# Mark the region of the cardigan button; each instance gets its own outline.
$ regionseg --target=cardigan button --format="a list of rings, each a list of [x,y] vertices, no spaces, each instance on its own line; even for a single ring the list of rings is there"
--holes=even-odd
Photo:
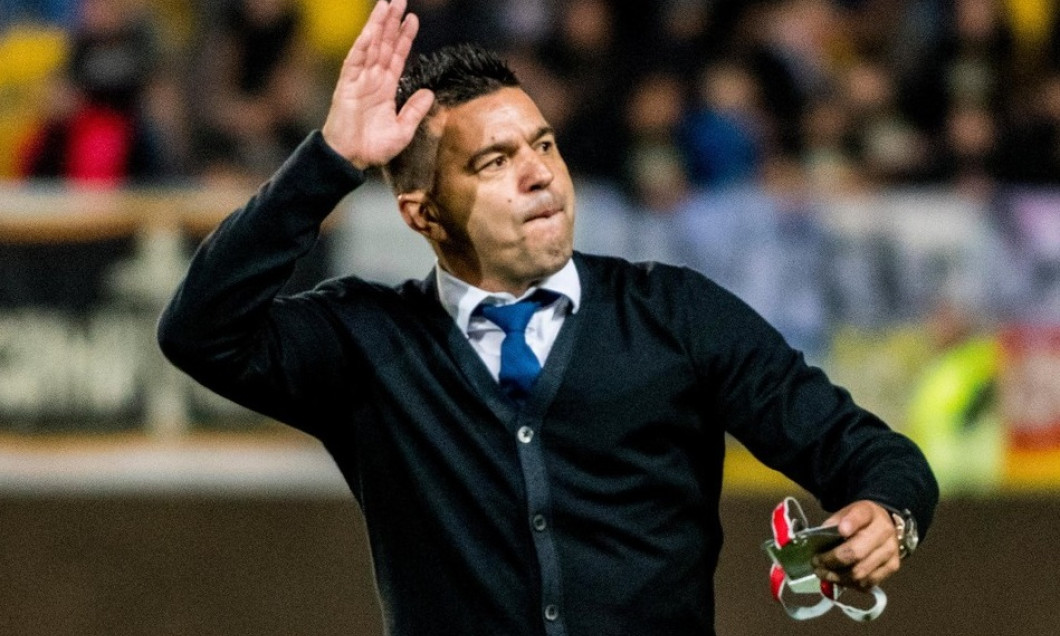
[[[556,621],[559,617],[559,607],[553,604],[548,604],[544,609],[544,616],[547,621],[552,622]]]
[[[547,521],[546,517],[542,514],[536,514],[532,517],[531,521],[533,529],[539,532],[543,532],[547,527]]]
[[[518,429],[517,434],[517,438],[520,442],[524,444],[528,444],[532,441],[534,434],[534,430],[528,426],[523,426]]]

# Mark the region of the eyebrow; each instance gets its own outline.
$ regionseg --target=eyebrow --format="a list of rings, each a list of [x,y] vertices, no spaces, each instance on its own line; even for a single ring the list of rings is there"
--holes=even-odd
[[[510,139],[506,139],[485,147],[473,153],[468,160],[467,164],[468,168],[474,170],[476,165],[482,158],[495,152],[504,153],[511,151],[518,145]],[[547,125],[543,125],[536,130],[530,139],[530,144],[532,145],[544,137],[555,134],[555,129],[551,126]]]

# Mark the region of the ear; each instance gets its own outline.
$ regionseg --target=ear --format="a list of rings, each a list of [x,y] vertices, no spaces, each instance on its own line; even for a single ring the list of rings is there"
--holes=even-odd
[[[402,218],[409,228],[425,237],[429,241],[436,243],[445,240],[447,234],[439,219],[437,208],[427,193],[421,190],[415,190],[410,192],[399,194],[397,198],[399,208]]]

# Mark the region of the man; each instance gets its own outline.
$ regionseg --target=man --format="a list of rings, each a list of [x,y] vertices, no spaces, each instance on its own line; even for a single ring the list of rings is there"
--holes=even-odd
[[[725,433],[731,432],[768,464],[783,471],[820,498],[847,541],[818,560],[821,577],[865,590],[898,570],[900,547],[888,505],[926,528],[937,499],[937,486],[920,452],[828,382],[743,303],[691,270],[573,253],[571,240],[576,197],[548,123],[502,62],[473,46],[450,49],[424,60],[398,83],[418,25],[401,0],[378,3],[344,64],[322,132],[312,134],[257,195],[204,242],[160,324],[160,344],[172,361],[216,392],[319,437],[334,457],[364,512],[388,629],[393,634],[703,635],[713,633],[713,575],[722,539],[718,512]],[[428,278],[391,288],[347,276],[292,298],[275,297],[297,260],[311,248],[322,220],[373,166],[384,166],[405,222],[429,241],[439,262]]]

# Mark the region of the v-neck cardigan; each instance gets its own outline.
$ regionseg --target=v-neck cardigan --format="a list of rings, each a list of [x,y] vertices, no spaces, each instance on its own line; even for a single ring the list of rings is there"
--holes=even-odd
[[[831,510],[861,498],[911,509],[925,531],[937,500],[937,487],[922,454],[910,441],[855,404],[748,306],[700,274],[684,268],[576,253],[574,259],[583,287],[582,307],[567,318],[528,400],[521,408],[507,398],[439,302],[433,276],[391,287],[347,275],[290,298],[277,296],[298,258],[310,250],[325,216],[365,179],[313,133],[260,191],[204,242],[159,324],[160,345],[173,363],[219,394],[318,437],[331,453],[364,513],[388,633],[403,636],[498,634],[700,636],[713,633],[713,576],[723,538],[718,513],[726,432],[741,440],[761,461],[793,478]],[[757,554],[740,556],[764,567]]]

